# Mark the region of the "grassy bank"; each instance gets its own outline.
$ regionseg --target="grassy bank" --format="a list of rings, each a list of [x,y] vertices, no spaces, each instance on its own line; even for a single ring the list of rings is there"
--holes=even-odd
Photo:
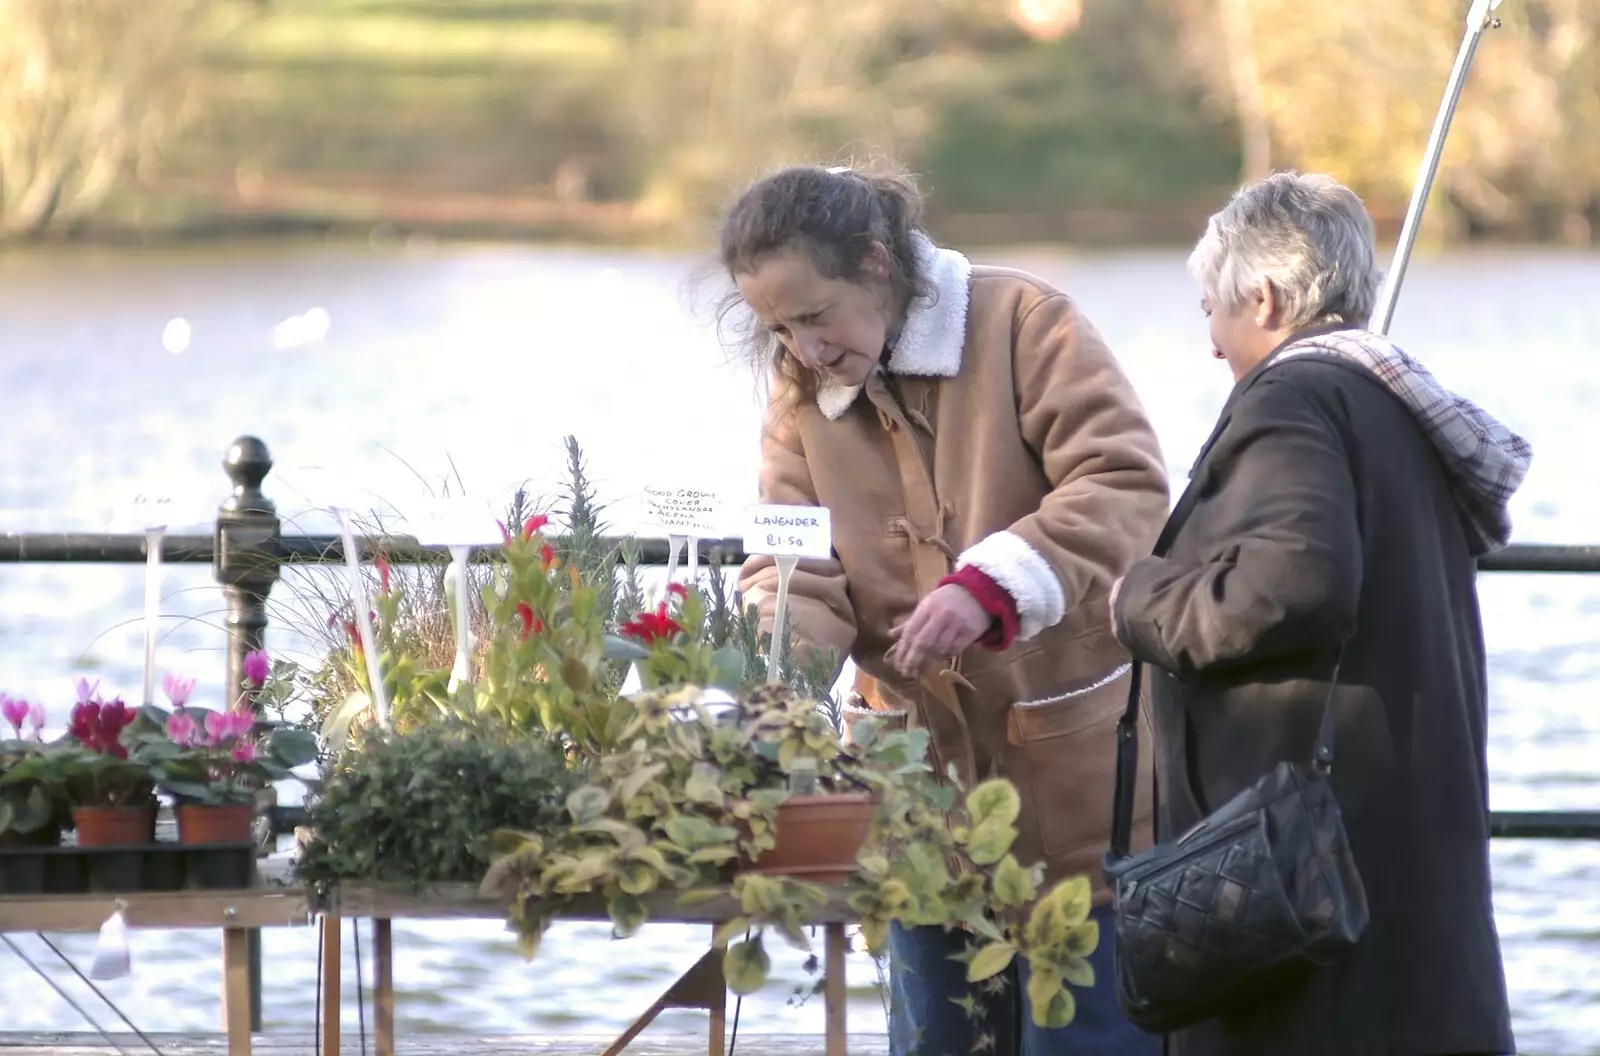
[[[678,28],[633,0],[276,0],[209,54],[201,84],[206,117],[167,151],[158,175],[120,190],[101,214],[73,234],[94,239],[232,237],[284,231],[364,235],[373,230],[424,231],[443,237],[555,238],[634,244],[701,241],[721,203],[764,163],[728,152],[704,130],[727,118],[725,101],[686,79],[690,55],[671,58]],[[1147,23],[1140,0],[1099,3],[1096,18],[1058,43],[1043,44],[993,25],[943,25],[942,36],[903,62],[913,83],[885,83],[879,100],[916,110],[869,140],[846,98],[824,113],[811,103],[746,127],[745,140],[771,135],[764,157],[828,161],[891,150],[920,174],[931,196],[932,223],[953,237],[981,241],[1164,242],[1187,239],[1238,174],[1232,131],[1203,114],[1193,87],[1159,67],[1160,28]],[[682,4],[656,0],[661,13]],[[751,82],[752,100],[767,87]]]

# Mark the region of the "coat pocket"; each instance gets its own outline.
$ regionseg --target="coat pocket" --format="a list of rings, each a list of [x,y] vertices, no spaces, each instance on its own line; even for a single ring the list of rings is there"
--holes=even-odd
[[[1019,785],[1025,782],[1032,795],[1023,815],[1031,813],[1040,850],[1048,858],[1108,841],[1116,754],[1116,722],[1126,704],[1130,667],[1122,663],[1100,677],[1047,696],[1015,703],[1007,713],[1008,770]],[[1019,835],[1027,841],[1027,816],[1019,818]]]

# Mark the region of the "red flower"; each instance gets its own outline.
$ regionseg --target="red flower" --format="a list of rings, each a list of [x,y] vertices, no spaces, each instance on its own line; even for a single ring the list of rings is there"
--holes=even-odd
[[[531,634],[543,633],[544,624],[534,613],[530,605],[525,602],[518,602],[515,611],[517,616],[522,624],[522,628],[519,635],[519,640],[525,641]]]
[[[541,568],[546,571],[552,568],[555,562],[555,557],[552,545],[546,544],[540,548]]]
[[[93,747],[98,740],[99,704],[93,701],[88,701],[76,705],[70,714],[69,725],[69,734],[76,740],[88,747]]]
[[[120,735],[123,729],[134,721],[137,713],[119,699],[106,703],[87,701],[74,707],[69,722],[69,734],[87,749],[121,759],[128,758],[127,749],[120,743]]]
[[[669,595],[677,597],[680,601],[686,601],[688,597],[688,591],[686,585],[676,582],[668,583],[666,590]]]
[[[543,529],[549,522],[548,516],[540,514],[529,517],[524,523],[521,530],[520,541],[527,541],[537,532]],[[503,522],[496,521],[501,531],[504,542],[508,544],[512,541],[512,534]]]
[[[391,571],[390,565],[386,557],[380,554],[375,557],[374,564],[379,574],[380,580],[380,593],[387,595],[389,591]]]
[[[655,612],[640,612],[634,620],[623,623],[619,629],[623,635],[634,638],[648,645],[658,640],[670,638],[683,631],[683,627],[668,616],[666,602],[659,604]]]
[[[360,656],[363,652],[358,626],[353,618],[343,620],[343,628],[347,636],[353,654]]]

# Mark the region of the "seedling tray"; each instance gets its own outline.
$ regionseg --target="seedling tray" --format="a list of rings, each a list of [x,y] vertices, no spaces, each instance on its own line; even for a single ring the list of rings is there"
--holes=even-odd
[[[185,890],[241,889],[250,886],[255,876],[256,848],[253,842],[218,844],[159,843],[119,847],[86,847],[0,848],[0,895],[64,895],[90,893],[131,893]]]

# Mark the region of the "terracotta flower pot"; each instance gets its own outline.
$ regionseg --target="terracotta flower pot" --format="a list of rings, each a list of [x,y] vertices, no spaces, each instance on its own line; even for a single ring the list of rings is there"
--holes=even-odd
[[[79,846],[138,846],[153,843],[156,808],[151,804],[138,807],[73,807],[72,812],[74,826],[77,830]]]
[[[817,883],[839,883],[855,872],[857,855],[869,836],[876,805],[871,794],[836,794],[792,797],[778,807],[775,828],[776,844],[755,862],[741,861],[740,870],[748,873],[791,876]]]
[[[183,803],[178,805],[176,811],[179,842],[185,844],[244,843],[252,840],[253,805],[249,803],[212,805]]]

